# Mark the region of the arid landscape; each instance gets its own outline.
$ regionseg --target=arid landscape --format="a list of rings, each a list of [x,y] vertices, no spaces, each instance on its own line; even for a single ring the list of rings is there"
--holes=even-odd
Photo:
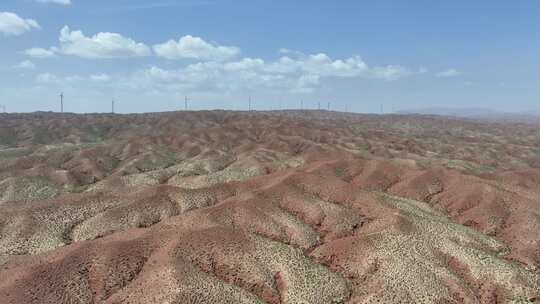
[[[264,112],[202,111],[121,115],[52,113],[0,114],[0,303],[411,303],[540,303],[540,127],[534,124],[485,121],[424,115],[377,115],[293,110]]]

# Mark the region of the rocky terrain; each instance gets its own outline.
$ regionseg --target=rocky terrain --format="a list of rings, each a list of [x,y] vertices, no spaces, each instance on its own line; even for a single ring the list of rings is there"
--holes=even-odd
[[[368,115],[319,111],[287,111],[253,112],[205,111],[123,115],[50,113],[0,114],[0,303],[418,303],[540,303],[540,127],[534,124],[493,122],[425,115]]]

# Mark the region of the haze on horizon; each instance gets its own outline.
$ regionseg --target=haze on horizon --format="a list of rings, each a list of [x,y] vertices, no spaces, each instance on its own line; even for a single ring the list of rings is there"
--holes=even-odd
[[[184,109],[184,96],[189,96],[190,109],[247,109],[248,97],[252,96],[254,109],[298,108],[302,100],[305,108],[326,107],[327,102],[332,102],[332,109],[360,112],[379,112],[382,103],[386,112],[425,108],[483,108],[506,112],[540,111],[540,19],[540,3],[536,1],[502,2],[485,1],[378,1],[374,3],[351,1],[247,1],[187,1],[97,0],[4,0],[0,5],[0,104],[5,105],[9,112],[58,111],[58,94],[63,91],[66,96],[65,110],[71,112],[108,112],[112,98],[118,101],[119,112],[152,112]]]

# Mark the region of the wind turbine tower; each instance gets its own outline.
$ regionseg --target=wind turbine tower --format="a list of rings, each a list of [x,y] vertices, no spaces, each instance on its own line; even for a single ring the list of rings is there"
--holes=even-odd
[[[64,111],[63,108],[64,110],[64,96],[63,91],[60,95],[60,103],[61,113],[65,112]]]

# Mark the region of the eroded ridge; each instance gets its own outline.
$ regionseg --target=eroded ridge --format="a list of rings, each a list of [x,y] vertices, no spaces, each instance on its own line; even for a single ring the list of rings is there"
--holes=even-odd
[[[484,142],[514,164],[535,163],[526,143],[515,142],[506,150],[497,145],[509,139],[503,133],[512,126],[464,125],[467,130],[483,129],[482,137],[462,139],[457,133],[437,134],[434,118],[398,116],[378,121],[362,116],[302,112],[250,113],[201,113],[119,117],[131,126],[100,129],[102,139],[90,142],[81,124],[109,125],[108,119],[80,121],[72,116],[72,131],[79,139],[56,133],[50,134],[51,144],[45,145],[19,140],[20,146],[0,150],[0,299],[6,303],[535,303],[540,301],[540,228],[539,201],[540,171],[533,166],[486,165],[489,160],[445,144],[463,140],[483,148]],[[423,142],[399,137],[426,135],[445,138]],[[143,127],[158,122],[163,132],[149,132]],[[12,125],[31,135],[35,126]],[[463,128],[462,122],[444,121],[448,125]],[[533,136],[535,128],[520,130]]]

